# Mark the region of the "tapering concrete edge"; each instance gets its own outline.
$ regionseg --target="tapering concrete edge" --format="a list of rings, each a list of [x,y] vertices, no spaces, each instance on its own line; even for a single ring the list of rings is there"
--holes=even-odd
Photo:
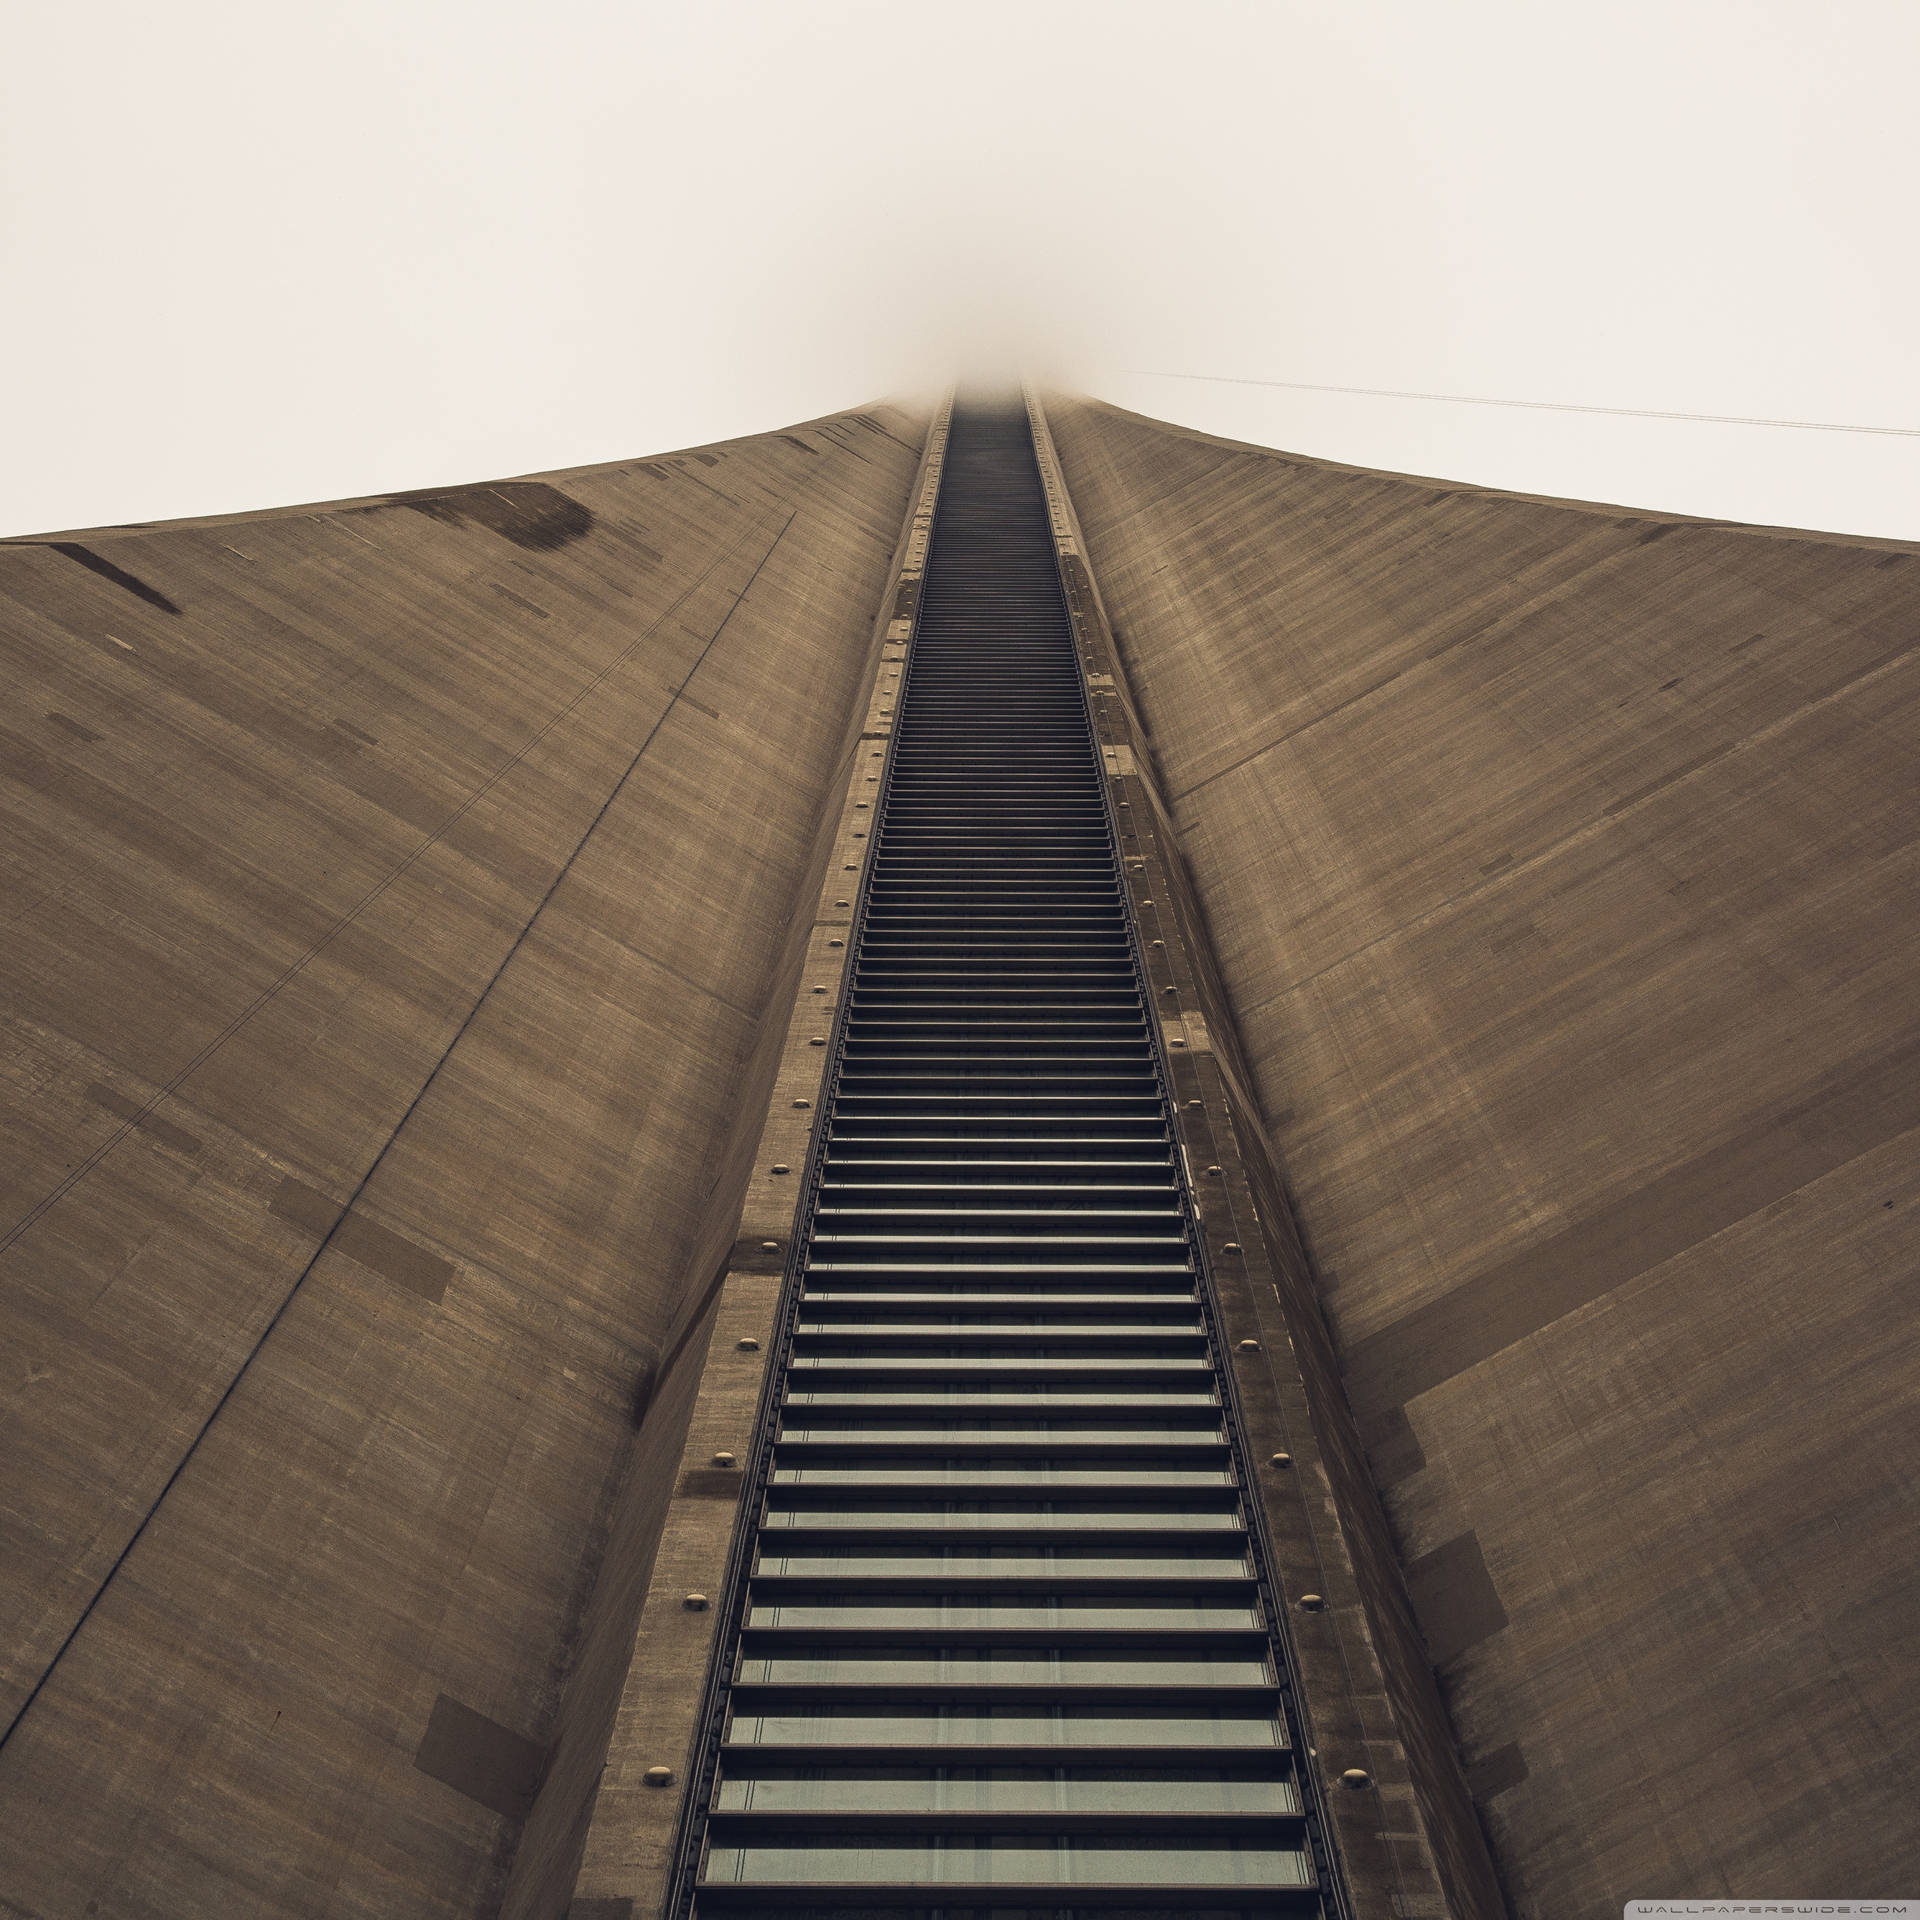
[[[1427,493],[1454,493],[1494,502],[1527,504],[1654,528],[1706,528],[1758,538],[1868,549],[1893,553],[1920,554],[1920,540],[1818,528],[1806,528],[1693,514],[1651,506],[1500,488],[1474,481],[1342,462],[1329,457],[1233,438],[1133,410],[1090,394],[1062,396],[1122,419],[1232,455],[1252,455],[1286,466],[1331,475],[1389,482]]]
[[[766,429],[649,453],[505,475],[479,482],[458,478],[361,494],[131,522],[111,522],[0,535],[0,546],[40,546],[51,542],[95,537],[130,538],[181,531],[237,528],[283,519],[304,519],[386,507],[398,501],[429,499],[474,488],[552,485],[650,467],[681,465],[704,455],[722,454],[773,435],[798,434],[840,419],[887,409],[934,414],[939,408],[928,396],[902,391]]]
[[[1175,1105],[1176,1132],[1198,1213],[1252,1460],[1267,1461],[1257,1492],[1294,1643],[1308,1740],[1359,1920],[1506,1920],[1508,1909],[1373,1484],[1285,1183],[1269,1149],[1231,1010],[1114,637],[1095,583],[1039,393],[1028,387],[1026,401],[1076,644],[1118,831],[1128,892],[1141,932]],[[1372,1783],[1358,1792],[1341,1777],[1356,1768]],[[1326,1603],[1312,1612],[1296,1605],[1309,1592]]]
[[[647,1920],[661,1912],[701,1735],[704,1701],[741,1534],[739,1515],[747,1468],[770,1386],[766,1364],[794,1251],[805,1166],[822,1098],[832,1028],[844,998],[854,905],[870,859],[879,767],[891,738],[902,671],[918,606],[951,415],[949,395],[929,427],[862,678],[867,697],[851,713],[840,755],[842,804],[824,809],[753,1061],[741,1084],[735,1137],[740,1178],[715,1189],[701,1248],[712,1251],[711,1282],[702,1290],[697,1266],[629,1471],[623,1508],[636,1539],[653,1530],[596,1623],[602,1641],[620,1640],[619,1658],[579,1662],[567,1706],[595,1736],[580,1740],[572,1776],[562,1785],[559,1750],[515,1857],[500,1920],[561,1920],[575,1903]]]

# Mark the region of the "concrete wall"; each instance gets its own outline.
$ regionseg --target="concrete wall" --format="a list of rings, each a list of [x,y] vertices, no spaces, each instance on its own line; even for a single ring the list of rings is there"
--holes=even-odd
[[[876,660],[875,624],[927,422],[882,408],[667,459],[427,496],[0,546],[0,631],[12,697],[0,728],[5,900],[0,1326],[6,1435],[0,1446],[0,1912],[52,1915],[465,1915],[490,1911],[539,1780],[617,1495],[678,1454],[689,1394],[676,1388],[643,1420],[663,1352],[702,1348],[697,1314],[740,1201],[727,1138],[827,794]]]
[[[1920,1868],[1912,1801],[1920,1723],[1910,1556],[1920,1509],[1915,1132],[1920,1122],[1920,947],[1915,946],[1920,550],[1504,496],[1239,447],[1083,402],[1048,407],[1065,471],[1300,1219],[1418,1612],[1514,1909],[1529,1920],[1603,1920],[1631,1896],[1902,1892]]]

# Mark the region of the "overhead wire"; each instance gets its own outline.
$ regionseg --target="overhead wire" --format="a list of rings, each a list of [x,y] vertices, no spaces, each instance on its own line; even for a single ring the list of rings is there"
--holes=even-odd
[[[1129,374],[1138,377],[1263,387],[1298,391],[1582,414],[1813,431],[1920,438],[1920,427],[1885,426],[1756,416],[1729,416],[1705,413],[1365,387],[1129,368]]]

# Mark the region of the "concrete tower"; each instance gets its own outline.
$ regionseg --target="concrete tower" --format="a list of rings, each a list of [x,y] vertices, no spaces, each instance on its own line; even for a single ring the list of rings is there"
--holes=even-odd
[[[882,407],[668,458],[446,492],[0,545],[7,904],[5,975],[0,1911],[34,1916],[641,1914],[660,1909],[721,1608],[749,1505],[738,1494],[786,1267],[825,1071],[814,989],[837,1006],[871,844],[861,785],[895,733],[949,437],[944,410]],[[1353,1913],[1598,1920],[1632,1896],[1911,1892],[1920,1677],[1912,1661],[1920,963],[1914,939],[1920,549],[1498,494],[1245,448],[1067,397],[1032,410],[1039,475],[1219,1322],[1252,1449],[1241,1477],[1269,1556]]]

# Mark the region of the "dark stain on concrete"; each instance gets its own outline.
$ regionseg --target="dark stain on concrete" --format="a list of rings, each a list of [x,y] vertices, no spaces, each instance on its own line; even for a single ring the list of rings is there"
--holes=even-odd
[[[333,1238],[334,1247],[375,1273],[433,1303],[440,1303],[455,1269],[454,1264],[355,1212],[338,1227]]]
[[[518,481],[392,495],[390,503],[410,508],[444,524],[480,526],[529,551],[547,552],[562,549],[584,538],[596,525],[592,510],[546,482]]]
[[[524,1818],[538,1790],[548,1759],[548,1749],[442,1692],[437,1699],[414,1760],[415,1768],[512,1821]]]
[[[69,558],[153,607],[174,616],[181,616],[183,609],[169,597],[135,575],[123,569],[79,543],[56,541],[47,543],[52,550]]]
[[[1360,1433],[1375,1484],[1383,1488],[1424,1469],[1427,1460],[1403,1407],[1394,1407],[1361,1422]]]
[[[737,1499],[743,1484],[742,1474],[736,1469],[711,1468],[686,1470],[681,1474],[676,1492],[684,1497]]]
[[[318,1237],[329,1233],[342,1211],[339,1204],[326,1195],[289,1175],[283,1178],[270,1204],[270,1212]]]
[[[1528,1765],[1519,1744],[1509,1742],[1466,1768],[1469,1789],[1476,1803],[1483,1805],[1507,1790],[1524,1782],[1529,1776]]]
[[[86,1099],[125,1121],[129,1121],[160,1143],[184,1155],[197,1155],[203,1146],[200,1139],[148,1110],[139,1102],[97,1081],[86,1089]]]
[[[341,1210],[329,1197],[290,1176],[283,1179],[270,1206],[275,1214],[322,1238],[332,1231],[332,1246],[369,1270],[436,1305],[441,1301],[456,1265],[356,1212],[335,1225]]]
[[[1488,1570],[1476,1534],[1470,1530],[1413,1561],[1406,1570],[1409,1595],[1433,1664],[1440,1666],[1507,1627],[1509,1621]]]

